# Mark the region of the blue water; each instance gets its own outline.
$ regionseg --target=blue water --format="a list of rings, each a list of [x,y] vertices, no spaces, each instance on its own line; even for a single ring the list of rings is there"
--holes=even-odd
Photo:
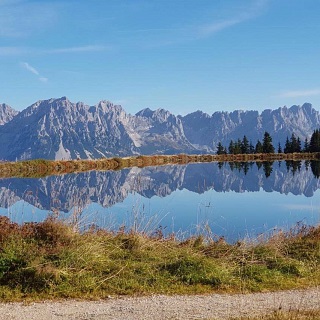
[[[131,228],[148,233],[160,227],[165,234],[174,233],[181,237],[205,233],[218,238],[222,235],[229,241],[266,235],[275,230],[288,229],[299,223],[315,225],[320,223],[320,182],[311,169],[302,164],[300,169],[293,174],[291,169],[277,162],[273,166],[271,174],[267,177],[264,170],[253,164],[246,175],[237,169],[231,170],[228,164],[219,169],[217,163],[193,164],[186,166],[171,166],[140,169],[136,168],[115,172],[92,172],[36,179],[5,179],[0,181],[0,213],[19,223],[29,221],[42,221],[51,212],[59,213],[60,218],[76,221],[82,229],[92,224],[109,229],[117,229],[124,224],[127,230]]]
[[[205,228],[208,224],[213,235],[224,236],[227,240],[232,241],[246,237],[253,238],[260,234],[267,234],[275,230],[288,229],[299,222],[309,225],[314,225],[320,222],[320,190],[316,192],[312,198],[290,194],[269,193],[264,191],[237,193],[233,191],[222,193],[210,190],[202,194],[198,194],[184,189],[176,191],[164,199],[156,196],[149,200],[139,195],[130,195],[121,203],[108,208],[104,208],[96,204],[89,205],[85,210],[84,216],[91,217],[90,221],[95,221],[99,225],[109,225],[116,227],[122,224],[132,227],[136,216],[138,223],[138,229],[149,231],[159,226],[165,227],[166,233],[174,232],[187,235],[208,232]]]

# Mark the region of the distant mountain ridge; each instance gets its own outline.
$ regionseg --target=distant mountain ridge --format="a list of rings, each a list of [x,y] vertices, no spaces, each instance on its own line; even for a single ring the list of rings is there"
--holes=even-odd
[[[274,147],[280,142],[283,146],[286,138],[294,133],[303,141],[306,137],[310,138],[312,131],[320,127],[320,114],[308,102],[301,106],[283,107],[273,110],[267,109],[262,112],[237,110],[232,112],[216,112],[211,115],[198,111],[192,113],[185,116],[177,116],[166,110],[162,109],[153,110],[146,108],[133,115],[129,114],[119,105],[115,105],[108,101],[101,101],[93,107],[80,102],[74,104],[65,97],[57,99],[41,100],[19,112],[4,104],[0,105],[0,159],[7,160],[22,160],[39,158],[52,159],[90,159],[114,156],[125,156],[143,154],[163,154],[216,152],[217,143],[221,141],[226,147],[231,139],[235,140],[245,135],[255,144],[258,139],[262,139],[264,131],[268,131],[273,138]]]

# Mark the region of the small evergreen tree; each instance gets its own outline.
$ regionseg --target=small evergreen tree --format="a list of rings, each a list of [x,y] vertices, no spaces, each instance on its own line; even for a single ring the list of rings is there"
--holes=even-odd
[[[247,135],[244,135],[241,145],[241,152],[242,154],[246,154],[250,153],[249,146],[249,141],[246,136]]]
[[[287,136],[284,149],[284,153],[290,153],[291,151],[291,146],[288,136]]]
[[[242,143],[240,139],[239,139],[235,142],[234,147],[234,154],[239,154],[243,153],[241,151],[241,145]]]
[[[297,139],[294,133],[292,133],[290,141],[290,152],[292,153],[297,152],[301,152],[301,142],[299,136]]]
[[[296,147],[296,151],[294,152],[299,152],[300,153],[302,149],[301,148],[301,141],[299,137],[297,138]]]
[[[284,152],[287,153],[301,152],[301,141],[299,137],[296,138],[295,134],[293,132],[289,141],[288,137],[287,137],[285,145]]]
[[[263,149],[262,144],[260,141],[261,140],[258,140],[255,148],[255,153],[263,153]]]
[[[278,153],[282,153],[282,150],[280,142],[278,144]]]
[[[275,151],[274,147],[272,143],[272,139],[269,133],[265,131],[262,145],[263,153],[274,153]]]
[[[254,154],[255,152],[255,148],[250,140],[249,148],[249,152],[250,154]]]
[[[308,138],[306,136],[304,143],[303,152],[309,152],[310,147],[309,144]]]
[[[290,151],[291,153],[296,152],[297,146],[297,140],[294,134],[295,133],[292,133],[290,141]]]
[[[234,154],[234,143],[232,139],[229,144],[229,147],[228,148],[229,154]]]
[[[310,152],[320,152],[320,132],[318,128],[316,131],[315,129],[310,139],[310,143],[309,148]]]
[[[225,154],[226,154],[226,152],[225,148],[220,141],[219,143],[218,141],[217,149],[217,153],[218,155]]]

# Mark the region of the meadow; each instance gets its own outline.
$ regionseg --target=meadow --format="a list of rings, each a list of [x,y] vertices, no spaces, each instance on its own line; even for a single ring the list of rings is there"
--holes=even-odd
[[[299,225],[286,232],[278,231],[272,235],[230,244],[222,238],[215,238],[208,228],[204,228],[202,235],[183,239],[176,238],[174,234],[164,236],[161,229],[145,232],[137,232],[124,226],[115,232],[97,228],[93,225],[84,230],[75,225],[51,215],[43,222],[18,224],[10,221],[7,217],[0,217],[0,301],[29,301],[67,298],[96,299],[122,295],[178,294],[237,293],[260,292],[313,287],[320,285],[320,227],[310,227]]]

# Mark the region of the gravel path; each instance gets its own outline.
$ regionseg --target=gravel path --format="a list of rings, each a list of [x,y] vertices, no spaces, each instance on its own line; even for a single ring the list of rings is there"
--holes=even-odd
[[[24,305],[21,303],[16,303],[0,304],[0,319],[38,320],[73,319],[85,320],[120,319],[126,320],[147,319],[157,320],[170,319],[227,319],[230,317],[251,315],[264,314],[276,309],[282,308],[283,310],[292,309],[311,309],[320,308],[320,287],[303,291],[284,291],[273,293],[242,294],[232,295],[221,294],[185,296],[169,296],[157,295],[148,297],[130,298],[112,298],[101,301],[73,301],[51,302],[33,303],[29,305]]]

